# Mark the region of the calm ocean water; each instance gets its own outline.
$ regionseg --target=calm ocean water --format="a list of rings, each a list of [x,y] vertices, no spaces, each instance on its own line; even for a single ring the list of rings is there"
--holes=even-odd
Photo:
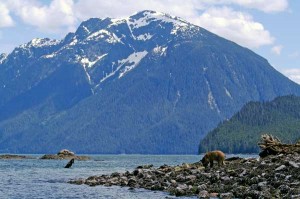
[[[37,198],[62,199],[88,198],[123,199],[144,199],[149,198],[153,199],[164,198],[175,198],[164,192],[156,191],[157,192],[141,189],[129,190],[128,187],[116,187],[118,186],[107,187],[101,186],[91,187],[84,185],[76,185],[68,184],[67,181],[78,178],[86,178],[93,175],[109,174],[113,172],[120,172],[131,171],[139,165],[152,164],[156,167],[166,164],[171,165],[180,165],[183,163],[192,163],[200,160],[202,156],[196,155],[110,155],[90,155],[94,159],[90,161],[75,161],[71,169],[64,168],[68,161],[66,160],[41,160],[37,159],[23,160],[0,160],[0,199],[33,199]],[[31,155],[38,158],[42,155]],[[245,157],[250,157],[246,155]],[[179,198],[183,199],[184,197]]]

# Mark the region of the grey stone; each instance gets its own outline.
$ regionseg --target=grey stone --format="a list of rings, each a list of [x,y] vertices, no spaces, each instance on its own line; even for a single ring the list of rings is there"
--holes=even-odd
[[[203,190],[199,192],[198,197],[199,198],[210,198],[210,196],[208,192],[209,191]]]
[[[207,189],[207,188],[206,184],[201,184],[203,185],[200,185],[197,187],[199,192]]]
[[[233,193],[229,192],[227,193],[221,193],[220,196],[221,199],[229,199],[233,198]]]
[[[274,170],[276,171],[280,171],[286,169],[286,166],[284,165],[282,165],[278,167]]]
[[[296,162],[292,161],[287,162],[289,163],[289,165],[295,168],[299,168],[299,166]]]

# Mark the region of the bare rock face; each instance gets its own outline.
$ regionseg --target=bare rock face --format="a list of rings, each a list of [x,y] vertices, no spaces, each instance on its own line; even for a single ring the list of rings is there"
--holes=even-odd
[[[63,149],[57,153],[57,155],[61,155],[74,156],[75,154],[75,153],[71,151],[66,149]]]
[[[65,159],[72,160],[70,159],[81,160],[90,160],[91,158],[87,156],[79,156],[75,155],[75,153],[67,149],[63,149],[61,150],[56,154],[47,154],[41,157],[40,159]]]

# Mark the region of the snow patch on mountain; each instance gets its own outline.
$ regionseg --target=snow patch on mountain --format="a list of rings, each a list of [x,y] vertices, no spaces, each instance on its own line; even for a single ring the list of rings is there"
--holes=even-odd
[[[181,94],[179,90],[177,90],[176,94],[176,98],[173,105],[173,111],[175,111],[175,109],[179,100],[180,100]],[[170,74],[171,76],[171,73]]]
[[[135,38],[138,40],[140,40],[145,41],[151,39],[153,35],[149,34],[150,33],[147,33],[140,35]]]
[[[72,41],[69,45],[72,46],[76,45],[78,43],[78,39],[75,37],[77,36],[75,36]]]
[[[127,22],[131,28],[136,29],[149,25],[151,22],[158,21],[165,23],[171,23],[175,26],[174,27],[172,31],[173,34],[177,33],[177,31],[183,27],[187,27],[192,24],[180,18],[169,15],[159,12],[147,11],[143,11],[145,12],[139,13],[143,15],[144,16],[137,19],[132,18],[134,17],[130,17],[127,21]]]
[[[119,77],[120,78],[122,77],[128,72],[135,68],[139,63],[148,53],[147,51],[143,51],[141,52],[136,52],[130,55],[125,59],[118,61],[118,63],[125,66],[123,70],[120,72]]]
[[[107,27],[110,28],[112,26],[117,26],[121,24],[126,23],[127,19],[128,18],[123,18],[119,19],[110,19],[112,23]]]
[[[42,57],[47,58],[49,58],[47,59],[55,57],[57,54],[56,52],[51,54],[45,55]]]
[[[226,87],[224,87],[226,95],[230,98],[233,99],[230,92],[228,91]]]
[[[108,31],[104,29],[102,29],[100,30],[96,32],[95,32],[87,37],[88,42],[90,40],[94,40],[99,41],[97,40],[104,39],[109,43],[116,43],[121,42],[121,39],[116,36],[115,34]]]
[[[86,67],[89,68],[90,68],[96,63],[106,56],[107,56],[107,53],[97,57],[96,58],[94,61],[90,61],[89,59],[85,57],[86,58],[80,58],[82,59],[78,58],[80,59],[80,63],[86,68]]]
[[[159,54],[161,55],[159,56],[166,56],[166,51],[168,47],[156,46],[153,50],[154,53]]]
[[[208,88],[208,97],[207,95],[208,99],[208,103],[209,105],[212,110],[216,110],[220,115],[220,111],[214,97],[212,93],[211,87],[208,81],[206,79],[206,83]]]
[[[85,31],[86,32],[89,34],[90,34],[90,31],[87,27],[83,25],[82,27]]]
[[[34,39],[32,39],[29,43],[23,44],[19,47],[24,48],[28,48],[32,47],[39,48],[47,46],[51,46],[56,45],[62,41],[58,40],[52,40],[48,38],[42,38],[44,39],[36,38]]]

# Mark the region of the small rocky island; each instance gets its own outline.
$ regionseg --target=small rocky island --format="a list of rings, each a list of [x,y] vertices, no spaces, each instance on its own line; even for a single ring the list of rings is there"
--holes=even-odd
[[[60,160],[65,159],[69,160],[73,159],[78,160],[90,160],[91,158],[87,156],[79,156],[75,155],[75,153],[71,151],[66,149],[63,149],[56,154],[47,154],[41,157],[40,159],[51,159]]]
[[[80,179],[69,181],[73,184],[85,184],[91,186],[101,185],[108,186],[119,186],[130,187],[130,189],[141,188],[164,191],[168,192],[172,195],[181,196],[197,196],[200,198],[218,197],[223,198],[300,198],[300,155],[297,151],[287,150],[287,154],[283,151],[275,153],[282,148],[278,144],[279,140],[275,139],[271,136],[262,138],[264,142],[260,143],[262,150],[268,150],[263,153],[264,158],[247,158],[245,159],[237,157],[226,159],[224,166],[219,167],[216,165],[212,168],[204,168],[200,162],[189,164],[185,163],[180,166],[173,166],[163,165],[156,169],[151,165],[138,166],[134,171],[122,173],[113,173],[109,175],[93,176],[86,179]],[[272,139],[278,142],[274,146]],[[289,148],[285,144],[283,148]],[[298,148],[295,144],[294,148]]]
[[[4,155],[0,155],[0,159],[10,160],[14,160],[29,159],[34,159],[34,157],[27,156],[23,155],[6,154],[2,154]]]

